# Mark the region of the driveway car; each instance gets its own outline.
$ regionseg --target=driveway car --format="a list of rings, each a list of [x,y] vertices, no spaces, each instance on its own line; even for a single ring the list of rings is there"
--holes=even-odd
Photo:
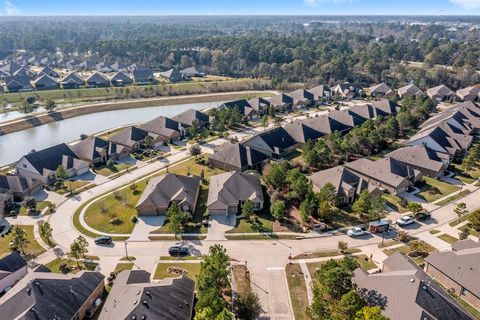
[[[107,245],[111,243],[112,242],[112,238],[109,236],[99,236],[101,237],[97,237],[94,241],[95,241],[95,244],[100,245],[102,244]]]
[[[170,256],[185,256],[189,254],[189,252],[188,248],[180,246],[173,246],[168,249],[168,251]]]
[[[428,212],[420,212],[416,214],[415,215],[415,219],[418,221],[423,221],[428,219],[431,218],[431,214]]]
[[[398,219],[397,219],[396,223],[401,227],[402,227],[415,223],[415,221],[413,217],[409,216],[404,216]]]
[[[353,227],[347,231],[347,235],[351,237],[355,237],[362,236],[368,234],[368,231],[364,229],[357,227]]]

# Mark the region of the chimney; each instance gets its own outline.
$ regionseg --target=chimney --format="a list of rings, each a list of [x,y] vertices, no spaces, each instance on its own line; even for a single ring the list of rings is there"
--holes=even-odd
[[[251,167],[253,166],[251,154],[251,151],[250,146],[245,146],[246,151],[247,163],[248,166]]]

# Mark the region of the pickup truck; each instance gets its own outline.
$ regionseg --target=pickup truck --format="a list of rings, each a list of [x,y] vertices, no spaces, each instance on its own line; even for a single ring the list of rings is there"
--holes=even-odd
[[[347,235],[351,237],[357,237],[365,235],[369,233],[367,230],[357,227],[353,227],[347,231]]]
[[[402,227],[415,223],[415,221],[413,217],[409,216],[404,216],[398,219],[397,219],[396,223],[401,227]]]

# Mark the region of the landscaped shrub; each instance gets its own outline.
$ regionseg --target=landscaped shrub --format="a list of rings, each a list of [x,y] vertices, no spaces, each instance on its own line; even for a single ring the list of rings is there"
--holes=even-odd
[[[123,222],[120,218],[116,217],[114,218],[112,218],[109,222],[110,224],[115,225],[119,225],[123,223]]]
[[[131,217],[131,222],[133,223],[137,223],[138,221],[138,217],[135,215]]]

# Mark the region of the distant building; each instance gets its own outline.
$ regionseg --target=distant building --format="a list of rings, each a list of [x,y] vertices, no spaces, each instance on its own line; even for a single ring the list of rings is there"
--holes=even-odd
[[[444,85],[440,85],[433,88],[428,89],[427,91],[427,95],[432,99],[436,100],[437,102],[441,102],[452,98],[456,95],[455,94],[451,89]]]
[[[413,84],[409,84],[398,89],[397,92],[398,95],[400,99],[403,99],[409,97],[424,96],[425,94],[424,92],[415,85]]]
[[[173,68],[166,71],[162,72],[159,73],[159,76],[171,82],[178,82],[184,79],[181,72],[174,68]]]

